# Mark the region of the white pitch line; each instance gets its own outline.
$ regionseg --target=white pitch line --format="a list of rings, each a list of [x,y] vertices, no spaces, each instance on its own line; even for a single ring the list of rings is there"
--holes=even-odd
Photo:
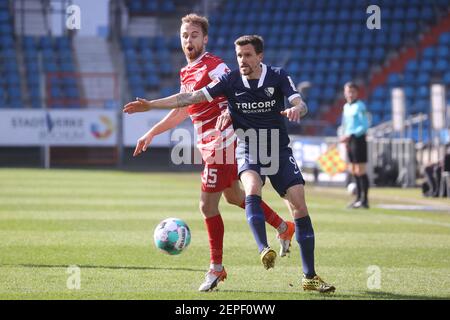
[[[450,228],[450,223],[440,222],[429,220],[418,218],[409,217],[393,215],[387,215],[387,216],[400,219],[401,220],[407,221],[420,223],[432,225],[436,225]]]

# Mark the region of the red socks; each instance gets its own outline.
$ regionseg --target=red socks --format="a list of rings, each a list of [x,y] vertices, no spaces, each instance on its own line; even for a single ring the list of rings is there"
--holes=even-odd
[[[223,221],[221,216],[219,213],[218,215],[211,217],[205,219],[205,224],[207,229],[209,241],[210,249],[210,262],[214,264],[222,264],[223,249],[224,227]]]

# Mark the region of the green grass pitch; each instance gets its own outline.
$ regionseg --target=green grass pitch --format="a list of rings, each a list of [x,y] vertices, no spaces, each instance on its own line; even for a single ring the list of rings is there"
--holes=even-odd
[[[371,189],[371,210],[345,210],[346,203],[350,200],[344,188],[323,188],[307,185],[306,196],[316,235],[316,269],[319,275],[338,288],[335,294],[323,295],[303,291],[300,287],[301,264],[298,245],[294,241],[290,258],[278,258],[275,268],[266,272],[260,263],[258,253],[243,210],[221,202],[221,210],[225,224],[224,263],[228,272],[228,279],[219,285],[219,290],[211,293],[196,292],[210,263],[207,236],[198,207],[200,188],[200,175],[196,173],[180,174],[82,170],[0,169],[0,299],[275,299],[450,299],[450,212],[399,211],[377,208],[379,204],[393,203],[450,205],[450,201],[442,199],[424,199],[418,189]],[[167,256],[156,250],[153,244],[153,230],[158,223],[168,217],[177,217],[186,221],[191,228],[192,240],[188,249],[179,256]],[[285,205],[268,184],[263,191],[263,198],[284,218],[289,218]],[[71,264],[80,267],[80,289],[69,289],[67,285],[70,274],[66,272]],[[269,243],[278,251],[279,247],[274,229],[267,225]],[[370,266],[376,266],[380,272],[373,272]]]

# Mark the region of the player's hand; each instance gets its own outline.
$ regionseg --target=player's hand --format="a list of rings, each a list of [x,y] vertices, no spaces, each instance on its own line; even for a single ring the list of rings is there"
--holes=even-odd
[[[217,119],[215,128],[220,131],[224,130],[227,127],[231,124],[232,120],[231,116],[228,110],[223,111],[221,114]]]
[[[147,133],[137,140],[136,148],[135,149],[133,155],[133,157],[135,157],[142,153],[146,151],[148,146],[151,142],[154,136],[151,133],[147,132]]]
[[[130,102],[123,107],[123,112],[128,114],[132,114],[132,113],[149,111],[151,108],[151,102],[145,99],[139,98],[139,97],[134,101]]]
[[[338,140],[342,143],[348,143],[350,139],[350,135],[345,135],[347,136],[343,136]]]
[[[292,107],[280,112],[282,115],[286,116],[289,120],[290,121],[295,122],[299,122],[300,120],[300,112],[299,108],[296,107]]]

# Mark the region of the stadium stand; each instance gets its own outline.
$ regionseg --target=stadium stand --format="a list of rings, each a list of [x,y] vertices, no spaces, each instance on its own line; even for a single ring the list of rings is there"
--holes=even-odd
[[[41,90],[45,87],[47,91],[47,100],[49,108],[80,108],[80,95],[77,80],[71,73],[76,71],[73,58],[73,51],[71,47],[71,40],[67,37],[37,37],[25,36],[22,40],[22,46],[25,60],[26,70],[26,78],[30,95],[31,107],[38,108],[42,107],[41,99]],[[47,77],[41,77],[42,73],[46,73]],[[48,81],[46,86],[41,82]]]
[[[342,98],[342,84],[354,79],[367,88],[373,75],[407,47],[416,47],[424,33],[449,15],[449,2],[444,0],[423,1],[415,0],[340,1],[308,0],[303,1],[289,0],[282,1],[266,0],[256,7],[251,0],[217,1],[209,14],[210,25],[209,50],[222,57],[231,68],[236,68],[233,40],[244,33],[261,34],[266,40],[265,63],[285,67],[295,82],[308,81],[313,85],[307,98],[310,109],[310,119],[323,119],[327,112],[333,112],[331,106]],[[129,97],[140,96],[155,97],[178,92],[178,70],[184,64],[179,51],[178,24],[167,31],[163,28],[164,20],[178,22],[188,1],[190,9],[200,5],[200,1],[125,0],[124,3],[131,21],[136,17],[158,17],[160,27],[155,29],[154,35],[137,37],[125,32],[118,36],[125,63],[125,74]],[[36,36],[14,37],[12,15],[8,2],[3,1],[0,5],[2,9],[0,15],[0,67],[5,76],[0,81],[0,99],[2,106],[22,107],[26,105],[35,108],[42,108],[41,73],[51,73],[78,72],[73,56],[72,40],[68,37]],[[429,85],[437,80],[449,85],[449,44],[450,34],[448,30],[440,35],[438,43],[428,46],[422,51],[417,46],[415,56],[408,61],[404,69],[396,72],[389,72],[385,81],[366,91],[364,96],[371,112],[373,125],[391,119],[390,89],[399,85],[405,89],[409,114],[424,112],[429,108]],[[58,78],[51,76],[52,85],[48,93],[52,107],[79,107],[82,95],[76,80],[70,77]],[[382,10],[382,30],[368,30],[366,26],[366,7],[371,4],[378,4]],[[331,134],[340,122],[331,116],[330,126],[325,133]],[[21,62],[26,76],[22,81],[19,72]],[[21,51],[23,62],[16,58],[16,47]]]
[[[331,1],[284,1],[268,0],[255,7],[250,0],[230,0],[221,2],[218,8],[210,13],[210,33],[208,49],[223,58],[231,68],[236,68],[233,44],[234,39],[243,34],[250,33],[263,35],[266,44],[265,63],[284,66],[295,82],[309,81],[313,84],[308,99],[311,117],[317,119],[338,99],[342,97],[342,85],[348,80],[356,80],[364,86],[368,84],[371,76],[406,46],[417,44],[422,33],[448,14],[449,6],[448,1],[383,1],[357,1],[345,0],[337,2]],[[390,73],[387,82],[374,89],[372,94],[366,97],[370,110],[373,114],[372,125],[391,119],[390,88],[403,85],[407,93],[408,115],[429,109],[429,86],[432,81],[449,79],[447,35],[443,35],[439,46],[427,48],[415,61],[410,61],[404,73]],[[176,36],[168,40],[153,38],[141,39],[123,36],[122,47],[126,56],[129,86],[133,96],[154,91],[156,96],[177,92],[177,86],[162,85],[163,79],[177,73],[179,66],[166,65],[157,58],[170,53],[175,54],[179,49],[179,41]],[[163,9],[158,1],[128,2],[131,14],[161,14]],[[366,26],[366,7],[371,4],[378,4],[382,9],[382,30],[368,30]],[[339,122],[334,122],[326,133],[332,134]],[[174,1],[169,1],[174,5],[173,12],[178,4]]]
[[[17,54],[13,30],[12,17],[9,7],[9,3],[5,1],[0,1],[0,71],[2,75],[0,78],[0,108],[4,107],[17,108],[23,107],[23,103],[21,87],[22,83],[19,73],[19,66],[17,58]]]

